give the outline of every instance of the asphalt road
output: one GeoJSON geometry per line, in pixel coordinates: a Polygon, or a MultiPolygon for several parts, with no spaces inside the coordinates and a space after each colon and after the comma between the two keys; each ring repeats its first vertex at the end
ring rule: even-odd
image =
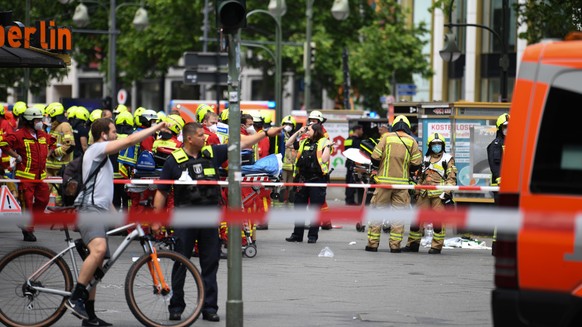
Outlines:
{"type": "MultiPolygon", "coordinates": [[[[288,243],[283,239],[291,234],[292,225],[270,226],[269,230],[258,232],[258,253],[256,258],[243,258],[243,278],[244,326],[473,326],[491,326],[490,293],[493,287],[493,258],[489,250],[445,249],[441,255],[428,255],[425,247],[417,254],[393,254],[388,251],[388,234],[382,235],[379,253],[365,252],[366,234],[357,232],[354,226],[320,232],[318,244],[288,243]],[[335,255],[331,258],[317,256],[324,247],[329,247],[335,255]]],[[[133,255],[138,257],[140,249],[137,244],[129,249],[116,264],[98,287],[97,308],[99,316],[117,326],[140,326],[129,310],[124,298],[123,283],[133,255]]],[[[198,320],[196,326],[226,326],[227,274],[228,264],[222,259],[219,271],[219,313],[221,321],[216,323],[198,320]]],[[[33,244],[22,242],[22,233],[16,228],[0,226],[0,235],[3,245],[0,249],[0,256],[15,248],[33,244]]],[[[32,245],[44,246],[57,250],[64,247],[64,233],[57,231],[39,231],[37,233],[38,241],[32,245]]],[[[68,313],[56,324],[60,326],[81,326],[81,321],[68,313]]],[[[111,237],[110,245],[116,246],[122,238],[111,237]]],[[[192,259],[198,265],[197,258],[192,259]]]]}

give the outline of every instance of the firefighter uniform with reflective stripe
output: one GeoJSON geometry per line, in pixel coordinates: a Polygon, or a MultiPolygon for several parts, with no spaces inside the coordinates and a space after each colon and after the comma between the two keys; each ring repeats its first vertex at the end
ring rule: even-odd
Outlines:
{"type": "MultiPolygon", "coordinates": [[[[374,177],[376,182],[380,184],[409,184],[410,169],[415,166],[419,166],[422,162],[422,155],[417,144],[416,140],[401,130],[394,132],[386,133],[383,135],[373,151],[372,156],[373,160],[379,161],[378,174],[374,177]]],[[[399,190],[376,188],[370,203],[376,207],[386,207],[390,206],[397,209],[404,209],[410,207],[410,196],[408,190],[399,190]]],[[[390,241],[390,249],[394,251],[400,251],[400,244],[403,237],[404,225],[399,222],[391,222],[390,241]]],[[[381,231],[381,222],[374,222],[370,224],[368,235],[368,245],[366,249],[373,250],[378,248],[381,231]]]]}
{"type": "Polygon", "coordinates": [[[25,181],[30,180],[43,180],[47,177],[46,168],[46,160],[50,150],[55,150],[55,140],[48,134],[43,131],[36,131],[35,135],[31,134],[29,128],[24,127],[11,134],[7,135],[4,139],[6,146],[2,147],[2,152],[11,149],[21,156],[22,161],[16,165],[15,177],[22,181],[19,187],[21,202],[23,205],[23,209],[39,211],[44,211],[49,202],[49,185],[46,183],[30,183],[25,181]]]}
{"type": "MultiPolygon", "coordinates": [[[[440,157],[425,156],[423,164],[423,170],[420,177],[419,185],[437,185],[441,186],[445,185],[456,186],[456,180],[457,170],[454,159],[450,154],[443,152],[440,157]]],[[[437,210],[444,210],[443,198],[446,192],[439,190],[419,190],[418,195],[417,203],[418,208],[431,208],[437,210]]],[[[418,249],[423,233],[423,228],[420,226],[411,226],[407,244],[408,248],[418,249]]],[[[445,232],[444,226],[435,223],[431,249],[441,250],[444,244],[445,232]]]]}
{"type": "Polygon", "coordinates": [[[48,158],[46,164],[48,176],[56,176],[61,168],[72,160],[75,143],[74,134],[71,125],[67,122],[58,123],[58,124],[55,128],[51,129],[50,135],[56,140],[56,148],[48,158]]]}
{"type": "MultiPolygon", "coordinates": [[[[197,227],[175,228],[176,243],[175,250],[189,258],[192,256],[195,240],[198,240],[200,263],[205,292],[203,312],[216,313],[218,307],[217,303],[218,287],[216,278],[220,257],[220,247],[218,231],[218,226],[211,227],[197,227]]],[[[160,178],[166,180],[179,180],[183,181],[196,180],[219,180],[218,167],[227,157],[227,145],[204,146],[196,158],[189,155],[181,148],[173,152],[165,162],[160,178]]],[[[157,190],[168,193],[173,187],[175,207],[186,208],[205,206],[219,206],[221,202],[221,192],[219,186],[194,185],[179,185],[159,185],[157,190]]],[[[169,308],[170,313],[181,313],[185,307],[181,285],[183,288],[183,275],[181,281],[175,273],[172,277],[172,282],[174,295],[170,301],[169,308]]]]}

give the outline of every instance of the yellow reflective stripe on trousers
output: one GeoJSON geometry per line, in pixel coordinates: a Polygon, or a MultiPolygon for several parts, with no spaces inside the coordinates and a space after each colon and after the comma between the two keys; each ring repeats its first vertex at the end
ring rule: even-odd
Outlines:
{"type": "Polygon", "coordinates": [[[444,240],[445,238],[446,232],[444,227],[443,227],[440,233],[434,232],[433,237],[433,239],[438,240],[444,240]]]}
{"type": "Polygon", "coordinates": [[[390,235],[390,240],[402,241],[403,237],[403,234],[399,233],[395,233],[391,232],[390,235]]]}
{"type": "Polygon", "coordinates": [[[422,236],[420,232],[418,232],[410,231],[409,234],[409,240],[417,240],[421,239],[422,236]]]}

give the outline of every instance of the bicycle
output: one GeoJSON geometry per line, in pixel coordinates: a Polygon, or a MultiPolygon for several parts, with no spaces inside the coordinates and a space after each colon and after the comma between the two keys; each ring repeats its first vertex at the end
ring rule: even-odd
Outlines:
{"type": "MultiPolygon", "coordinates": [[[[173,326],[177,327],[188,326],[195,322],[201,313],[204,299],[203,281],[199,272],[192,262],[179,253],[156,249],[155,245],[145,233],[140,224],[133,223],[108,231],[107,236],[133,228],[101,268],[97,270],[93,279],[87,286],[88,291],[100,281],[133,240],[139,240],[144,251],[143,255],[132,264],[125,279],[125,295],[128,306],[137,320],[146,326],[173,326]],[[168,305],[173,295],[171,284],[178,284],[183,280],[184,301],[186,308],[179,321],[169,320],[168,305]]],[[[89,251],[81,239],[72,240],[68,228],[63,226],[68,246],[58,254],[50,249],[42,247],[28,247],[17,249],[5,255],[0,261],[0,291],[4,296],[0,298],[0,321],[8,326],[20,327],[49,326],[57,322],[66,311],[65,302],[71,294],[79,273],[74,248],[84,260],[89,251]],[[64,258],[69,253],[72,271],[64,258]]]]}

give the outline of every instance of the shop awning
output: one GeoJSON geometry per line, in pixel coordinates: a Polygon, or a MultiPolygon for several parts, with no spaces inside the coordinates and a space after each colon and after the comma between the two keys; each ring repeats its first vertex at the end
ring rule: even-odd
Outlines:
{"type": "Polygon", "coordinates": [[[32,48],[28,49],[24,48],[13,48],[4,46],[0,48],[0,68],[66,68],[67,65],[70,65],[70,57],[67,55],[51,53],[40,49],[36,49],[32,48]]]}

